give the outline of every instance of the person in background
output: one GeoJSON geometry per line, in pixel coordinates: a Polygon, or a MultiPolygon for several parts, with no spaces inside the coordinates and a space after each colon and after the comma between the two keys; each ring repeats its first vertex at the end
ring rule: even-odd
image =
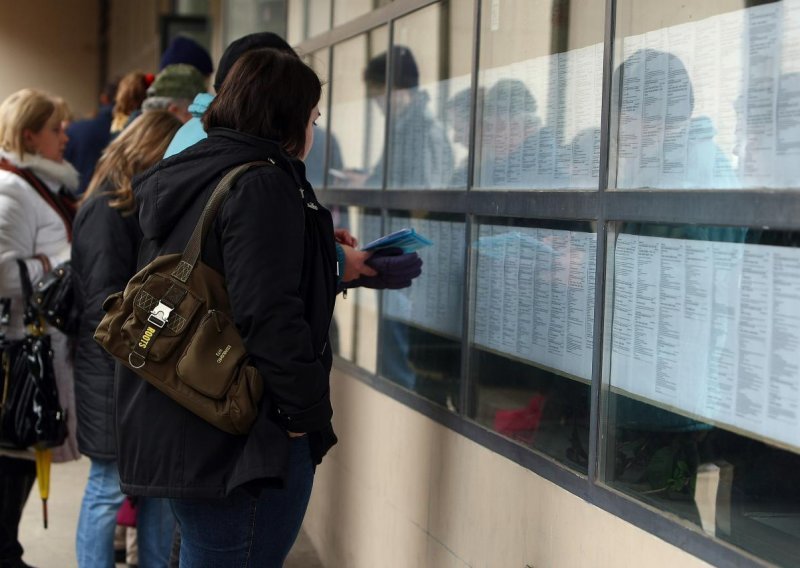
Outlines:
{"type": "Polygon", "coordinates": [[[183,64],[190,65],[195,68],[207,79],[211,74],[213,70],[213,64],[210,56],[207,50],[197,42],[186,36],[177,36],[171,42],[167,48],[163,53],[160,61],[159,72],[161,72],[169,66],[176,64],[183,64]]]}
{"type": "MultiPolygon", "coordinates": [[[[11,317],[7,332],[7,338],[16,339],[24,336],[23,310],[24,306],[21,279],[17,259],[23,260],[34,283],[53,267],[69,259],[74,202],[68,192],[76,190],[78,183],[78,172],[63,157],[67,137],[63,129],[63,109],[54,97],[33,89],[24,89],[11,95],[0,104],[0,297],[11,298],[11,317]]],[[[22,511],[36,477],[33,452],[25,451],[11,454],[0,450],[0,475],[0,567],[5,568],[24,568],[28,565],[22,560],[23,550],[18,540],[18,527],[22,511]]],[[[54,354],[53,361],[60,403],[67,416],[68,437],[62,446],[53,449],[53,461],[60,462],[77,459],[79,455],[75,435],[74,395],[67,337],[58,330],[47,328],[54,354]]]]}
{"type": "Polygon", "coordinates": [[[135,189],[144,237],[139,257],[140,267],[161,255],[182,251],[209,197],[225,172],[250,161],[272,161],[242,174],[222,204],[205,243],[203,261],[224,275],[234,320],[251,362],[258,370],[266,387],[256,421],[248,435],[234,436],[214,427],[124,368],[118,368],[115,395],[122,491],[143,497],[169,497],[181,528],[181,566],[232,566],[269,568],[281,566],[297,535],[308,503],[315,467],[336,441],[330,422],[329,374],[332,360],[327,338],[340,273],[344,281],[358,277],[359,271],[344,270],[343,259],[337,259],[331,215],[317,201],[301,160],[311,148],[321,85],[314,72],[295,56],[272,48],[249,51],[236,62],[203,119],[210,136],[190,149],[162,162],[137,179],[135,189]]]}
{"type": "Polygon", "coordinates": [[[147,91],[147,97],[142,104],[142,111],[146,112],[154,110],[166,110],[176,116],[183,125],[193,117],[188,108],[190,104],[197,94],[205,92],[206,78],[193,66],[186,64],[174,64],[166,67],[159,73],[147,91]]]}
{"type": "Polygon", "coordinates": [[[100,105],[96,116],[72,122],[67,128],[66,132],[69,139],[65,152],[65,159],[76,167],[80,175],[80,181],[75,193],[77,197],[84,192],[92,177],[95,166],[102,152],[108,144],[111,138],[111,128],[114,100],[116,96],[118,81],[107,84],[100,96],[100,105]]]}
{"type": "MultiPolygon", "coordinates": [[[[79,518],[76,543],[78,565],[82,568],[114,565],[113,541],[117,512],[124,498],[119,486],[114,429],[114,361],[92,338],[103,315],[102,304],[107,296],[123,289],[134,274],[141,237],[131,179],[160,160],[168,141],[182,124],[177,117],[165,110],[144,112],[111,143],[103,154],[83,199],[75,221],[72,262],[76,283],[76,299],[81,317],[75,352],[75,385],[77,408],[79,450],[92,460],[79,518]]],[[[161,566],[166,564],[175,521],[166,500],[144,498],[137,501],[137,530],[140,565],[145,566],[161,566]]]]}
{"type": "Polygon", "coordinates": [[[120,132],[127,124],[132,114],[140,109],[142,103],[147,95],[147,90],[153,80],[152,75],[147,75],[140,71],[135,71],[125,75],[120,81],[116,96],[115,103],[113,110],[110,130],[112,137],[120,132]]]}

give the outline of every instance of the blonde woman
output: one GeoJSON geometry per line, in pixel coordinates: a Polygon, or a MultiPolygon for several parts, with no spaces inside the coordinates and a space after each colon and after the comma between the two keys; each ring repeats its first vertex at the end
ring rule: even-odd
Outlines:
{"type": "MultiPolygon", "coordinates": [[[[18,338],[24,336],[22,287],[17,259],[24,260],[32,281],[36,281],[52,267],[69,259],[74,203],[69,195],[78,185],[78,172],[62,158],[67,137],[63,130],[64,108],[55,97],[33,89],[24,89],[11,95],[0,104],[0,297],[11,298],[11,317],[7,337],[18,338]]],[[[0,565],[4,567],[27,567],[22,560],[22,548],[17,538],[19,519],[35,478],[35,467],[31,453],[22,457],[0,456],[0,565]]],[[[75,436],[75,420],[72,370],[68,357],[67,337],[55,329],[49,329],[54,355],[54,365],[61,404],[67,415],[69,436],[63,445],[53,450],[53,461],[65,461],[79,458],[75,436]]]]}
{"type": "MultiPolygon", "coordinates": [[[[91,338],[102,316],[102,303],[108,295],[124,289],[129,279],[136,271],[137,255],[141,237],[131,179],[160,160],[181,122],[167,111],[148,111],[137,118],[104,151],[83,199],[75,223],[72,263],[77,284],[77,300],[81,316],[75,359],[75,384],[77,403],[79,448],[92,462],[81,510],[76,541],[78,563],[80,567],[114,566],[113,537],[117,512],[124,498],[119,486],[114,431],[114,403],[113,398],[114,362],[91,338]]],[[[141,499],[138,503],[137,529],[140,565],[145,566],[166,566],[175,522],[167,501],[159,499],[141,499]]]]}

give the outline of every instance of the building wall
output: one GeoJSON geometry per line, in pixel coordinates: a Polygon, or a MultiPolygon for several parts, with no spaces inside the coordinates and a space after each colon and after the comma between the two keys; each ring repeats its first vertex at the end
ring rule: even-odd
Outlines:
{"type": "Polygon", "coordinates": [[[71,0],[67,9],[49,0],[27,0],[23,2],[13,2],[13,9],[9,8],[0,20],[0,100],[23,88],[30,87],[40,88],[64,98],[78,117],[93,113],[96,108],[99,90],[98,55],[98,0],[71,0]]]}
{"type": "Polygon", "coordinates": [[[442,426],[337,370],[331,375],[335,427],[340,441],[317,470],[312,499],[304,525],[325,566],[354,568],[467,567],[625,567],[638,568],[646,557],[648,567],[697,567],[709,565],[650,534],[594,506],[525,469],[442,426]]]}
{"type": "Polygon", "coordinates": [[[131,71],[157,72],[161,53],[159,22],[159,15],[169,13],[170,5],[169,0],[139,0],[132,2],[121,0],[111,0],[109,22],[108,78],[120,77],[131,71]]]}

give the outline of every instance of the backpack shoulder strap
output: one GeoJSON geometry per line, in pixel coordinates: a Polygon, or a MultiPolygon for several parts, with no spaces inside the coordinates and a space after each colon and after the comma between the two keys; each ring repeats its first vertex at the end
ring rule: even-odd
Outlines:
{"type": "Polygon", "coordinates": [[[181,260],[172,273],[173,277],[184,283],[188,280],[200,256],[202,246],[215,218],[220,206],[239,177],[247,171],[255,167],[275,165],[274,160],[268,159],[268,161],[256,161],[243,164],[235,167],[226,174],[215,188],[206,204],[183,253],[181,260]]]}

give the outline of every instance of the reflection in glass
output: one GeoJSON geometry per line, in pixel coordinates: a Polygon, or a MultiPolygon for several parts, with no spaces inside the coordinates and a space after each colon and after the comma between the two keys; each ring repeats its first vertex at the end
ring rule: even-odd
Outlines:
{"type": "MultiPolygon", "coordinates": [[[[378,301],[378,294],[376,290],[364,288],[355,288],[348,291],[347,297],[338,296],[335,311],[330,331],[330,341],[334,353],[357,364],[361,367],[373,373],[377,372],[378,301]]],[[[335,227],[348,229],[362,244],[378,238],[381,234],[381,216],[379,210],[363,209],[353,207],[331,206],[335,227]]]]}
{"type": "Polygon", "coordinates": [[[383,294],[383,319],[381,333],[381,374],[428,399],[451,409],[458,408],[459,385],[461,362],[462,313],[465,243],[465,225],[462,216],[429,213],[415,216],[399,213],[391,216],[387,233],[409,226],[435,243],[419,251],[423,262],[422,275],[414,280],[411,287],[400,290],[386,290],[383,294]]]}
{"type": "Polygon", "coordinates": [[[474,418],[489,427],[528,446],[538,449],[581,471],[586,471],[588,462],[589,387],[592,370],[596,236],[584,222],[542,225],[519,219],[497,224],[497,220],[479,224],[474,245],[475,265],[472,352],[472,374],[476,377],[474,418]]]}
{"type": "MultiPolygon", "coordinates": [[[[796,0],[766,3],[722,13],[726,4],[689,1],[658,23],[626,0],[618,8],[618,31],[622,64],[615,70],[612,125],[612,149],[617,151],[616,186],[620,188],[747,188],[796,186],[800,177],[800,42],[800,4],[796,0]]],[[[742,6],[731,3],[730,8],[742,6]]]]}
{"type": "Polygon", "coordinates": [[[383,153],[385,126],[385,118],[383,113],[368,95],[363,74],[369,60],[379,53],[385,53],[388,42],[388,29],[384,26],[336,45],[333,49],[333,67],[331,81],[331,114],[328,125],[341,150],[339,164],[332,160],[327,169],[327,186],[339,188],[381,188],[383,179],[383,153]]]}
{"type": "Polygon", "coordinates": [[[483,6],[486,17],[481,26],[480,92],[478,102],[479,112],[475,183],[484,188],[520,189],[599,188],[599,181],[603,43],[603,4],[586,0],[567,2],[560,0],[510,0],[503,2],[485,0],[483,6]]]}
{"type": "Polygon", "coordinates": [[[397,20],[394,25],[394,45],[389,53],[383,53],[370,60],[364,73],[368,91],[383,111],[387,108],[387,82],[390,88],[390,126],[388,153],[388,188],[393,189],[401,188],[424,189],[466,187],[466,175],[454,180],[455,152],[465,162],[468,139],[470,100],[469,55],[471,51],[471,21],[465,19],[462,12],[472,15],[471,0],[452,0],[438,3],[397,20]],[[444,122],[449,117],[454,130],[463,130],[459,147],[448,135],[444,122]],[[393,68],[391,80],[387,81],[387,71],[393,68]]]}
{"type": "Polygon", "coordinates": [[[227,44],[239,38],[252,33],[263,32],[271,32],[285,38],[287,34],[287,18],[285,2],[277,2],[269,0],[227,0],[225,2],[219,3],[223,12],[222,20],[224,28],[224,37],[227,44]]]}
{"type": "Polygon", "coordinates": [[[616,238],[612,259],[613,271],[608,412],[609,429],[605,471],[606,482],[703,527],[705,531],[782,565],[800,553],[800,490],[786,475],[800,467],[800,296],[800,252],[797,234],[729,227],[696,227],[623,224],[616,238]]]}
{"type": "Polygon", "coordinates": [[[389,4],[394,0],[334,0],[334,26],[338,26],[368,13],[373,10],[389,4]]]}
{"type": "Polygon", "coordinates": [[[328,87],[328,49],[312,53],[304,59],[308,64],[318,75],[323,83],[322,94],[318,105],[321,115],[317,120],[314,129],[314,142],[308,155],[304,161],[306,168],[306,176],[310,184],[316,189],[323,189],[325,181],[325,159],[329,159],[329,168],[339,170],[343,168],[341,149],[338,140],[335,136],[329,135],[326,127],[329,123],[329,117],[327,113],[328,87]],[[326,156],[328,145],[330,145],[330,155],[326,156]]]}
{"type": "Polygon", "coordinates": [[[332,0],[288,0],[287,40],[290,45],[294,45],[324,32],[330,29],[331,7],[332,0]]]}

